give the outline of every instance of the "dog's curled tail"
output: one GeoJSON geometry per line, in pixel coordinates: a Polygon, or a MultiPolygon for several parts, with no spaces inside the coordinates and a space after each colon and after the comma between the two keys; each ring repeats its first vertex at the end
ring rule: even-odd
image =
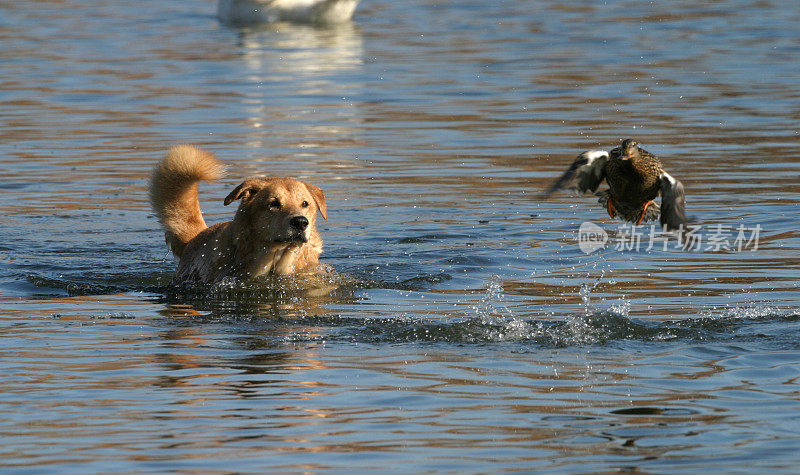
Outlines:
{"type": "Polygon", "coordinates": [[[178,145],[169,149],[168,153],[155,167],[151,176],[149,194],[151,205],[164,229],[166,242],[176,257],[180,257],[187,243],[207,227],[201,212],[198,197],[198,182],[202,180],[218,180],[223,174],[224,168],[214,155],[191,145],[178,145]]]}

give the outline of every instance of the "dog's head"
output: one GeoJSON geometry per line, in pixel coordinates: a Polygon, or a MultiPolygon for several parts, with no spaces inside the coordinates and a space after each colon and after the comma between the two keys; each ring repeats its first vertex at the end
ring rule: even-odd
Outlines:
{"type": "Polygon", "coordinates": [[[324,192],[319,187],[291,178],[249,178],[236,187],[224,200],[224,204],[228,205],[234,201],[241,200],[235,220],[243,221],[247,227],[260,234],[253,239],[277,243],[307,243],[315,231],[315,221],[317,211],[327,220],[327,210],[324,192]]]}

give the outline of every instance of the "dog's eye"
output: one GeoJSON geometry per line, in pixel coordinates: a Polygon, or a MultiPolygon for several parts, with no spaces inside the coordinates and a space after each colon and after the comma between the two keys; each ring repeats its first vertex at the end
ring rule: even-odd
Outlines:
{"type": "Polygon", "coordinates": [[[307,201],[303,201],[301,205],[304,209],[305,208],[309,206],[309,203],[307,201]]]}
{"type": "Polygon", "coordinates": [[[281,204],[279,200],[275,199],[274,199],[269,203],[269,207],[277,209],[281,207],[281,204]]]}

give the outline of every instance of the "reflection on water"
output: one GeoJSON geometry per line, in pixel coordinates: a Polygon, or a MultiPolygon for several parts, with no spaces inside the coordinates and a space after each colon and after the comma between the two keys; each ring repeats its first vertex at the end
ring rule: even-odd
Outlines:
{"type": "Polygon", "coordinates": [[[246,81],[257,86],[240,99],[248,116],[248,123],[252,129],[244,146],[251,149],[267,149],[272,147],[277,138],[294,139],[285,146],[302,151],[292,158],[299,161],[309,156],[313,157],[315,149],[326,143],[333,143],[337,146],[354,146],[359,135],[361,119],[358,110],[348,98],[360,89],[358,84],[343,84],[333,79],[332,74],[360,74],[363,64],[363,39],[354,25],[348,24],[323,29],[287,24],[278,24],[256,29],[238,30],[240,53],[245,68],[241,73],[246,81]],[[322,120],[316,110],[319,101],[325,102],[325,115],[336,116],[336,122],[322,120]],[[275,123],[288,122],[292,127],[285,129],[275,128],[275,123]]]}
{"type": "Polygon", "coordinates": [[[5,468],[85,472],[190,470],[249,471],[383,470],[492,472],[509,470],[610,471],[739,470],[742,466],[788,470],[796,466],[800,240],[796,88],[799,10],[776,2],[606,2],[362,1],[355,22],[330,29],[280,23],[255,29],[228,28],[214,18],[215,0],[136,3],[64,1],[0,2],[0,88],[0,358],[0,457],[5,468]],[[148,172],[169,144],[194,142],[216,153],[228,167],[227,179],[201,185],[201,203],[209,224],[231,218],[222,200],[244,175],[267,174],[296,176],[324,188],[330,207],[322,259],[338,273],[318,283],[289,280],[192,288],[167,288],[176,266],[145,198],[148,172]],[[545,202],[534,198],[583,150],[617,144],[622,137],[635,137],[686,185],[688,215],[706,229],[761,226],[759,247],[738,252],[616,249],[622,234],[591,198],[560,194],[545,202]],[[578,248],[578,227],[589,220],[609,234],[609,246],[587,255],[578,248]]]}

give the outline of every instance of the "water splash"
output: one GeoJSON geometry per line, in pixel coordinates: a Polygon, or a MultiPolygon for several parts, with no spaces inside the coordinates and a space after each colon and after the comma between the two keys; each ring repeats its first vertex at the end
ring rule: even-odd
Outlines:
{"type": "Polygon", "coordinates": [[[598,311],[596,307],[591,303],[591,294],[594,289],[601,283],[605,274],[605,270],[601,270],[598,278],[591,284],[585,283],[580,285],[579,294],[582,300],[584,308],[584,314],[589,315],[598,311]]]}
{"type": "Polygon", "coordinates": [[[466,324],[472,327],[472,333],[476,340],[501,342],[502,341],[521,341],[539,337],[544,333],[544,329],[539,322],[529,322],[517,317],[503,302],[505,297],[502,280],[495,274],[488,281],[483,295],[480,300],[478,305],[473,307],[476,318],[466,324]]]}
{"type": "Polygon", "coordinates": [[[498,275],[493,275],[487,283],[484,293],[478,303],[473,309],[477,317],[483,322],[488,323],[492,323],[496,321],[498,317],[504,316],[510,318],[515,318],[512,313],[502,302],[504,298],[503,284],[498,275]]]}

